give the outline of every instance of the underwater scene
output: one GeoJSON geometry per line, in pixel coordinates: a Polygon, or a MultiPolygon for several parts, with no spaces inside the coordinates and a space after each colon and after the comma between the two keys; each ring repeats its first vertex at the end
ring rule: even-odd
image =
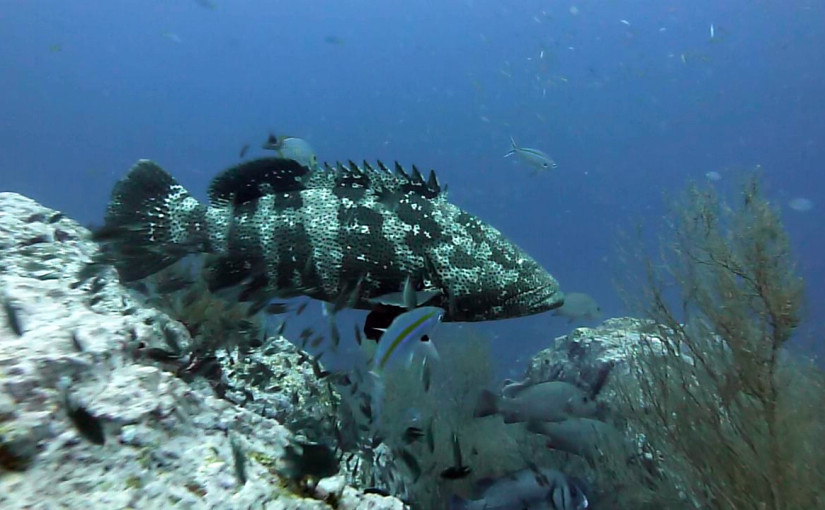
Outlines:
{"type": "Polygon", "coordinates": [[[825,3],[817,1],[372,0],[5,0],[0,9],[0,509],[283,509],[564,510],[825,509],[825,285],[825,24],[825,3]]]}

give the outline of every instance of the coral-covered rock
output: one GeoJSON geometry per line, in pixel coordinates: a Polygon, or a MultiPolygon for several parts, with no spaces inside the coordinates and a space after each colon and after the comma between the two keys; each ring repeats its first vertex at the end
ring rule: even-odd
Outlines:
{"type": "MultiPolygon", "coordinates": [[[[184,381],[157,363],[135,354],[142,348],[162,342],[165,327],[173,329],[183,349],[191,341],[187,329],[159,310],[146,306],[144,298],[120,285],[112,268],[101,267],[94,276],[81,280],[76,276],[97,251],[86,229],[62,215],[14,193],[0,193],[0,334],[0,508],[328,508],[330,503],[342,508],[404,509],[399,499],[364,494],[337,479],[317,484],[325,501],[294,493],[278,474],[287,447],[295,435],[279,421],[217,397],[208,385],[184,381]],[[100,445],[96,433],[104,434],[100,445]]],[[[277,351],[294,352],[294,348],[285,344],[277,351]]]]}
{"type": "MultiPolygon", "coordinates": [[[[615,367],[621,367],[623,363],[636,349],[648,323],[639,319],[625,317],[608,319],[596,328],[583,327],[575,329],[567,335],[555,338],[552,346],[537,353],[529,360],[526,375],[531,382],[539,382],[559,380],[572,383],[593,394],[601,393],[604,385],[609,383],[611,373],[615,367]]],[[[605,400],[603,395],[599,400],[605,400]]]]}

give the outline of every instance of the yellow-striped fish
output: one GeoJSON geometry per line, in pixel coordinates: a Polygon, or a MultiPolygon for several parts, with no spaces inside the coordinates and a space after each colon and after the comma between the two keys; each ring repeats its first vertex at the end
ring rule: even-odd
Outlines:
{"type": "Polygon", "coordinates": [[[433,307],[420,307],[398,315],[380,337],[377,347],[372,359],[370,373],[372,381],[370,395],[373,420],[377,422],[380,418],[384,392],[384,384],[383,375],[384,369],[392,360],[404,355],[409,363],[416,351],[423,352],[426,360],[429,356],[437,359],[438,355],[429,336],[435,326],[440,322],[444,312],[443,308],[433,307]]]}
{"type": "Polygon", "coordinates": [[[429,336],[434,327],[440,322],[444,313],[443,309],[436,307],[419,307],[404,313],[395,318],[379,340],[372,364],[374,372],[380,373],[391,360],[405,355],[411,357],[415,351],[422,348],[435,356],[435,351],[429,336]]]}

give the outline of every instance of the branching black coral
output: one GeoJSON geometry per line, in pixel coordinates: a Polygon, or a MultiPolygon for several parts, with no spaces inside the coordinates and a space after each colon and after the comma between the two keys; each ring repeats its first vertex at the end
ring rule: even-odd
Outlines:
{"type": "Polygon", "coordinates": [[[760,193],[757,178],[750,179],[744,187],[738,206],[728,209],[712,191],[691,187],[681,201],[676,202],[669,225],[672,238],[662,245],[661,260],[646,258],[643,307],[655,325],[630,363],[632,374],[621,393],[627,419],[658,453],[660,477],[648,480],[649,484],[669,485],[682,495],[664,506],[672,507],[790,509],[823,507],[825,454],[813,446],[823,431],[823,374],[791,356],[783,348],[800,320],[804,291],[778,213],[760,193]]]}

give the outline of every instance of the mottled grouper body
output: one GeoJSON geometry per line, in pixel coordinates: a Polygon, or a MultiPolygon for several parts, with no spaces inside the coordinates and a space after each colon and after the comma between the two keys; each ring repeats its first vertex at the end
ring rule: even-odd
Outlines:
{"type": "Polygon", "coordinates": [[[495,229],[447,201],[432,171],[426,180],[414,166],[410,175],[397,164],[392,172],[383,165],[327,165],[311,170],[289,159],[263,158],[241,163],[220,173],[209,186],[209,205],[201,204],[154,162],[141,159],[114,187],[103,227],[96,235],[124,281],[133,281],[157,272],[189,253],[211,253],[205,275],[211,290],[240,285],[247,289],[246,296],[281,297],[303,295],[333,303],[346,297],[348,308],[371,309],[371,299],[400,291],[409,277],[418,291],[439,291],[427,304],[445,309],[444,321],[477,321],[523,316],[560,307],[564,298],[555,279],[534,260],[495,229]]]}

